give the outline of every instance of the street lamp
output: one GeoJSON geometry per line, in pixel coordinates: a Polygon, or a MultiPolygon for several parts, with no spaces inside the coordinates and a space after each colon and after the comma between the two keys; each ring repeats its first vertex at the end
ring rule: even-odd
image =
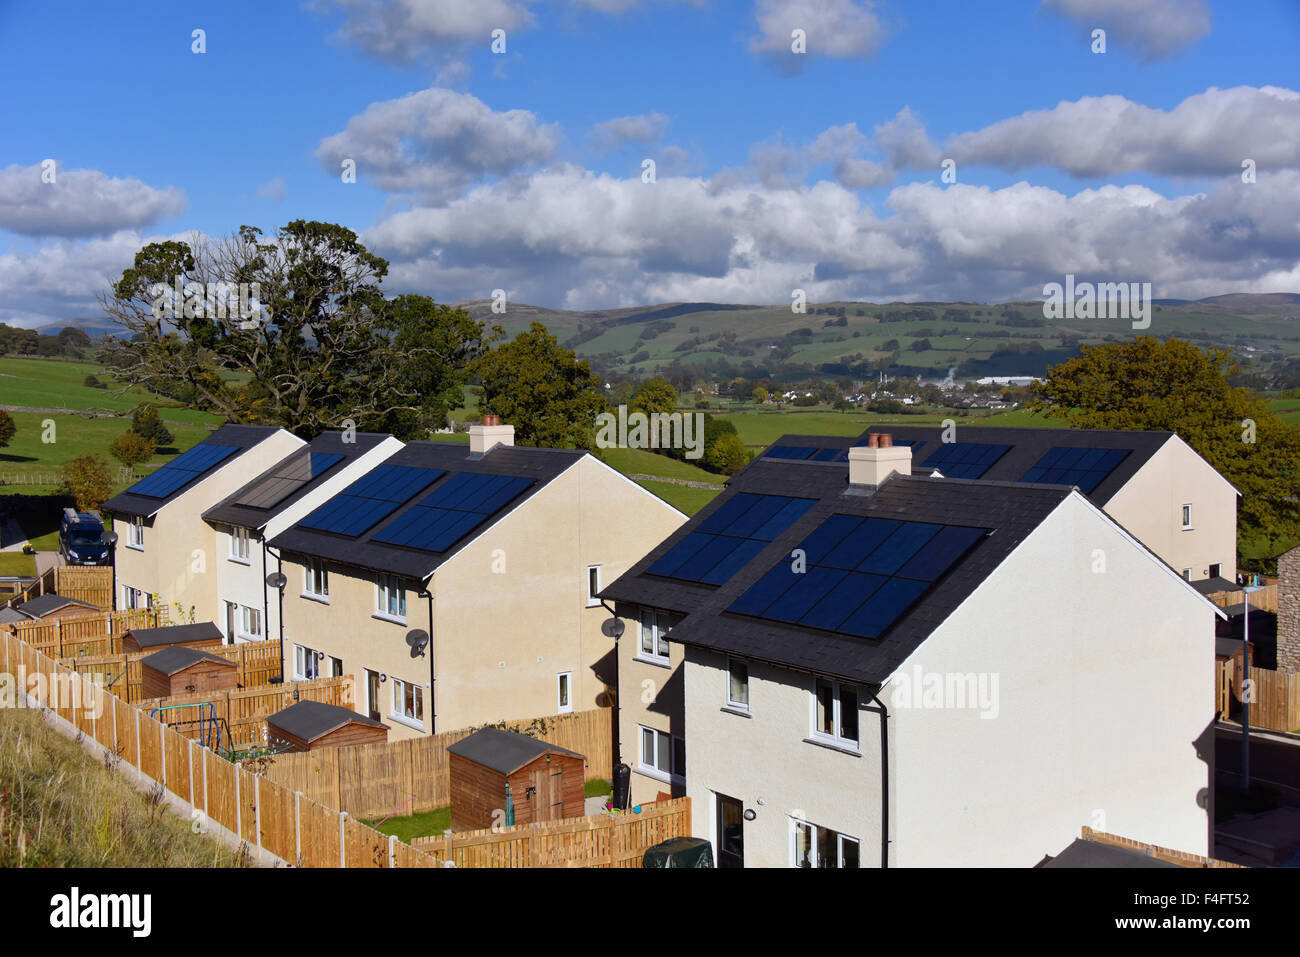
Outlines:
{"type": "Polygon", "coordinates": [[[1250,785],[1249,751],[1250,713],[1250,700],[1253,695],[1253,686],[1250,682],[1250,645],[1249,630],[1250,594],[1262,590],[1262,586],[1246,586],[1242,588],[1243,594],[1244,631],[1243,636],[1243,680],[1242,689],[1243,711],[1243,752],[1242,756],[1243,776],[1243,790],[1249,793],[1250,785]]]}
{"type": "Polygon", "coordinates": [[[112,611],[116,611],[116,570],[115,553],[116,547],[119,537],[117,533],[111,529],[104,532],[103,539],[109,550],[110,558],[110,564],[112,568],[112,593],[110,606],[112,611]]]}

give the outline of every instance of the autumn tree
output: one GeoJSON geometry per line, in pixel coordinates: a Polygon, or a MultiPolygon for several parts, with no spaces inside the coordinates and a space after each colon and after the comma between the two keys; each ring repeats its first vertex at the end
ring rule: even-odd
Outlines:
{"type": "Polygon", "coordinates": [[[75,458],[65,463],[61,471],[62,485],[61,491],[73,497],[77,510],[88,510],[97,509],[112,495],[112,482],[110,468],[106,460],[101,455],[88,455],[75,458]]]}
{"type": "Polygon", "coordinates": [[[750,459],[750,452],[735,433],[721,433],[706,449],[704,457],[705,467],[711,471],[728,475],[734,474],[746,465],[750,459]]]}
{"type": "Polygon", "coordinates": [[[672,384],[662,377],[650,378],[640,386],[632,396],[628,404],[631,411],[638,411],[647,414],[670,414],[676,409],[678,402],[678,395],[672,384]]]}
{"type": "Polygon", "coordinates": [[[154,441],[133,430],[128,430],[117,437],[110,443],[109,452],[125,466],[130,468],[151,458],[156,450],[154,441]]]}
{"type": "Polygon", "coordinates": [[[7,411],[0,409],[0,447],[7,447],[15,436],[16,432],[16,426],[11,416],[7,411]]]}
{"type": "Polygon", "coordinates": [[[163,423],[156,406],[151,403],[145,403],[134,410],[132,414],[132,423],[130,431],[151,442],[155,448],[170,446],[174,440],[173,436],[163,423]]]}

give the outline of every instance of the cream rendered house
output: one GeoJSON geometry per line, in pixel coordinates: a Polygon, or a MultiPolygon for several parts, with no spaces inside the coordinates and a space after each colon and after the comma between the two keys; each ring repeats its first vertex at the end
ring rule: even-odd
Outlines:
{"type": "Polygon", "coordinates": [[[279,593],[268,585],[267,575],[275,571],[277,560],[269,554],[265,542],[298,521],[403,447],[402,441],[385,434],[332,431],[320,435],[204,512],[203,519],[216,531],[216,558],[213,569],[219,615],[214,620],[230,643],[279,639],[279,593]]]}
{"type": "Polygon", "coordinates": [[[387,723],[392,740],[507,719],[531,718],[612,705],[613,643],[600,629],[609,614],[596,597],[603,583],[617,577],[684,522],[686,516],[585,452],[514,446],[511,426],[473,426],[469,443],[413,442],[270,542],[289,581],[284,612],[288,677],[311,677],[329,667],[357,677],[357,709],[387,723]]]}
{"type": "Polygon", "coordinates": [[[169,607],[173,621],[188,620],[192,610],[195,621],[219,620],[216,581],[218,556],[215,531],[202,520],[204,511],[306,444],[303,440],[280,428],[226,424],[200,443],[105,503],[102,509],[113,516],[119,537],[115,552],[118,608],[147,607],[155,594],[169,607]]]}
{"type": "Polygon", "coordinates": [[[909,448],[857,448],[844,461],[761,457],[734,479],[727,491],[604,593],[632,624],[650,607],[676,615],[661,679],[645,687],[646,626],[627,628],[635,654],[621,653],[622,757],[633,766],[633,799],[647,800],[667,781],[692,797],[693,834],[713,840],[720,864],[740,866],[1030,866],[1072,842],[1084,825],[1199,854],[1210,853],[1215,616],[1222,614],[1152,552],[1080,492],[1065,486],[914,476],[909,448]],[[631,704],[648,687],[647,704],[631,704]]]}

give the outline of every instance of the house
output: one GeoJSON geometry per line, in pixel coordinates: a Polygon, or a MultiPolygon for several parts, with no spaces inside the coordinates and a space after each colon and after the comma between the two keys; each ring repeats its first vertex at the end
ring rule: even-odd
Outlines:
{"type": "Polygon", "coordinates": [[[17,606],[13,606],[13,610],[24,620],[46,620],[60,618],[78,617],[102,612],[100,608],[92,604],[52,593],[47,593],[28,600],[17,606]]]}
{"type": "Polygon", "coordinates": [[[294,680],[332,673],[356,676],[358,710],[388,725],[395,740],[500,720],[524,719],[601,706],[614,682],[611,641],[600,631],[609,614],[597,597],[603,582],[618,577],[685,520],[684,515],[586,452],[513,446],[513,427],[490,422],[470,427],[470,443],[412,442],[268,542],[288,580],[284,609],[286,669],[294,680]]]}
{"type": "Polygon", "coordinates": [[[524,825],[583,816],[585,756],[526,735],[490,727],[483,728],[447,747],[451,806],[451,824],[454,829],[478,829],[509,824],[524,825]]]}
{"type": "Polygon", "coordinates": [[[260,474],[305,444],[302,440],[279,428],[229,424],[108,501],[101,508],[127,527],[118,529],[121,536],[115,550],[118,608],[151,608],[155,594],[160,601],[200,620],[218,620],[220,614],[212,574],[217,557],[215,531],[201,520],[203,512],[247,483],[249,476],[260,474]]]}
{"type": "Polygon", "coordinates": [[[1212,824],[1206,809],[1213,776],[1215,607],[1080,490],[1071,486],[913,475],[912,448],[883,441],[850,451],[845,461],[760,457],[734,477],[727,490],[601,594],[634,626],[620,641],[620,754],[633,768],[633,801],[648,799],[666,784],[692,798],[692,835],[713,840],[720,866],[1029,866],[1068,844],[1085,823],[1190,853],[1207,854],[1212,824]]]}
{"type": "MultiPolygon", "coordinates": [[[[1173,432],[960,426],[946,443],[942,427],[891,427],[894,444],[910,446],[914,472],[955,478],[1074,485],[1189,581],[1235,576],[1237,490],[1173,432]]],[[[846,450],[868,442],[871,429],[855,439],[790,434],[777,440],[763,455],[796,459],[803,448],[846,450]]]]}
{"type": "Polygon", "coordinates": [[[292,751],[314,751],[329,747],[346,747],[387,742],[387,729],[382,723],[340,706],[302,699],[293,705],[266,718],[268,736],[273,745],[286,746],[292,751]]]}
{"type": "Polygon", "coordinates": [[[228,644],[279,638],[279,594],[268,585],[267,576],[275,571],[275,559],[268,556],[267,541],[307,515],[402,447],[400,440],[385,434],[330,431],[322,434],[273,465],[202,513],[203,520],[217,532],[213,575],[220,624],[228,644]]]}
{"type": "Polygon", "coordinates": [[[176,646],[200,650],[211,650],[220,647],[223,642],[223,635],[213,622],[200,622],[152,628],[134,628],[124,633],[122,638],[123,652],[136,653],[176,646]]]}
{"type": "Polygon", "coordinates": [[[235,690],[238,686],[238,666],[235,661],[193,648],[181,646],[170,646],[141,660],[142,694],[147,699],[235,690]]]}

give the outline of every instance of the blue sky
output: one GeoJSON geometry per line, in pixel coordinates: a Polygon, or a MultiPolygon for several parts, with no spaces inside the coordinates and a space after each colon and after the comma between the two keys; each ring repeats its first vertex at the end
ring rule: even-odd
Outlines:
{"type": "Polygon", "coordinates": [[[21,93],[6,100],[0,170],[0,320],[32,326],[96,313],[93,298],[145,242],[194,232],[221,237],[247,222],[268,229],[298,217],[344,223],[393,263],[387,290],[426,292],[443,301],[484,298],[503,287],[514,300],[555,307],[594,308],[683,299],[777,302],[804,287],[812,299],[1024,298],[1067,271],[1118,281],[1151,280],[1159,297],[1300,290],[1300,68],[1300,3],[1262,0],[1246,9],[1204,0],[1035,0],[989,4],[786,0],[475,0],[145,3],[60,5],[0,1],[0,53],[21,93]],[[358,182],[340,182],[339,157],[356,158],[358,182]],[[789,53],[791,29],[805,30],[807,53],[789,53]],[[1241,159],[1257,160],[1257,182],[1241,183],[1241,159]],[[1093,27],[1107,29],[1107,52],[1090,51],[1093,27]],[[941,182],[939,162],[957,161],[957,183],[941,182]],[[40,163],[56,159],[56,183],[41,183],[40,163]],[[496,27],[506,29],[506,53],[488,49],[496,27]],[[656,183],[642,183],[642,159],[658,163],[656,183]],[[191,52],[193,29],[205,30],[206,53],[191,52]]]}

